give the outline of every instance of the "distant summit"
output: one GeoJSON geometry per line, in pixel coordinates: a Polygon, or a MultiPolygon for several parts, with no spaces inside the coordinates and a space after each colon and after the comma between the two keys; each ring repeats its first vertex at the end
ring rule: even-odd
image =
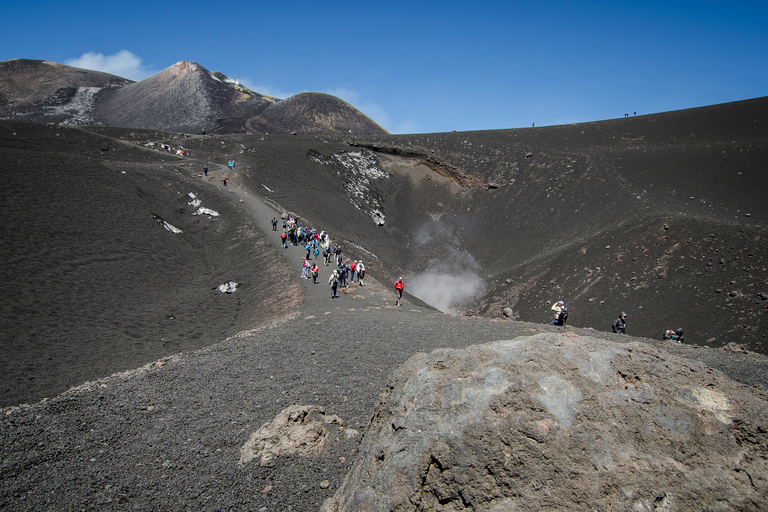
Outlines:
{"type": "Polygon", "coordinates": [[[294,131],[301,133],[319,134],[336,133],[352,133],[356,135],[375,135],[388,133],[379,125],[346,102],[332,95],[308,92],[295,95],[284,100],[275,102],[269,105],[261,114],[250,119],[245,124],[251,132],[290,133],[294,131]]]}
{"type": "Polygon", "coordinates": [[[211,72],[194,62],[182,61],[140,82],[136,82],[105,73],[81,69],[46,61],[15,59],[0,62],[0,118],[79,125],[99,125],[199,133],[294,133],[324,135],[339,135],[343,134],[370,135],[387,134],[385,130],[367,116],[339,98],[321,93],[303,93],[283,100],[254,92],[219,72],[211,72]]]}

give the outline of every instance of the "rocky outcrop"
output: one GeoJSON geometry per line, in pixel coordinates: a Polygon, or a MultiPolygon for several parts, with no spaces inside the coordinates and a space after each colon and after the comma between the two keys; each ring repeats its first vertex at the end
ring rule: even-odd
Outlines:
{"type": "Polygon", "coordinates": [[[765,510],[768,505],[768,409],[765,391],[740,385],[698,362],[677,358],[641,343],[617,344],[589,337],[550,333],[469,347],[465,350],[440,349],[428,354],[416,354],[398,370],[376,410],[361,445],[358,458],[337,494],[323,505],[323,511],[434,510],[438,511],[629,510],[765,510]]]}
{"type": "Polygon", "coordinates": [[[355,429],[343,430],[343,422],[337,415],[326,415],[323,408],[316,406],[308,406],[294,405],[283,410],[272,421],[265,424],[258,430],[254,432],[240,451],[240,463],[247,463],[254,459],[258,459],[261,466],[267,465],[276,457],[296,454],[306,457],[316,456],[322,452],[331,436],[328,429],[329,425],[335,425],[338,431],[351,438],[359,434],[355,429]]]}

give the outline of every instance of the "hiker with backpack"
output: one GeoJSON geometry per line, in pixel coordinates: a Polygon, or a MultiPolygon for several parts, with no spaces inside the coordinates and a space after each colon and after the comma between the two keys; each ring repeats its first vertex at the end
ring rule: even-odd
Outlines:
{"type": "Polygon", "coordinates": [[[618,333],[625,334],[626,332],[626,319],[627,315],[625,312],[621,312],[620,316],[614,321],[612,325],[612,329],[614,333],[618,333]]]}
{"type": "Polygon", "coordinates": [[[334,270],[330,277],[328,282],[331,286],[332,294],[331,298],[334,299],[337,297],[337,291],[339,284],[339,275],[337,270],[334,270]]]}
{"type": "Polygon", "coordinates": [[[554,318],[550,324],[551,325],[560,326],[564,326],[566,322],[568,313],[564,301],[560,300],[555,303],[551,308],[554,313],[554,318]]]}

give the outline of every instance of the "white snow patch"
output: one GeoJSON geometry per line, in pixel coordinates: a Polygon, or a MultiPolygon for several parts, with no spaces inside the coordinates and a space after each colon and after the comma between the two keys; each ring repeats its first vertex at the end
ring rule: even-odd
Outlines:
{"type": "Polygon", "coordinates": [[[191,200],[188,204],[193,207],[198,209],[190,215],[207,215],[210,217],[216,217],[220,216],[220,213],[216,211],[206,207],[202,207],[202,202],[195,193],[189,191],[188,195],[191,200]]]}
{"type": "Polygon", "coordinates": [[[205,207],[201,207],[196,210],[196,211],[191,214],[194,215],[207,215],[212,217],[216,217],[220,215],[219,213],[211,209],[205,207]]]}
{"type": "Polygon", "coordinates": [[[44,107],[44,110],[51,115],[69,115],[70,117],[62,122],[62,124],[73,125],[91,125],[96,123],[94,119],[90,115],[94,107],[95,95],[103,88],[99,87],[79,87],[73,98],[65,104],[48,106],[44,107]]]}
{"type": "Polygon", "coordinates": [[[229,294],[234,293],[239,285],[239,283],[233,281],[229,281],[229,282],[224,283],[217,287],[217,290],[223,293],[225,293],[229,294]]]}
{"type": "Polygon", "coordinates": [[[163,227],[169,231],[170,232],[176,234],[184,232],[181,229],[177,228],[166,221],[164,219],[162,222],[163,227]]]}
{"type": "Polygon", "coordinates": [[[192,199],[188,204],[194,207],[199,207],[202,203],[199,198],[197,198],[196,194],[195,194],[191,192],[187,195],[192,199]]]}
{"type": "Polygon", "coordinates": [[[326,158],[318,154],[309,156],[316,162],[334,167],[343,181],[343,186],[349,197],[351,203],[356,209],[366,212],[376,225],[383,225],[385,221],[385,216],[377,193],[371,189],[376,180],[388,179],[390,175],[378,167],[375,155],[371,152],[357,151],[353,152],[342,152],[334,154],[326,158]]]}
{"type": "Polygon", "coordinates": [[[168,231],[174,234],[182,233],[183,231],[181,229],[177,228],[166,221],[161,217],[156,214],[150,213],[151,217],[168,231]]]}

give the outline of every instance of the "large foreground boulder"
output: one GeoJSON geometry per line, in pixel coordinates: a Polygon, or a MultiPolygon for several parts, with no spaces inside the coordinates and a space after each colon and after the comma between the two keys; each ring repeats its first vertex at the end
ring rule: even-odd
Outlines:
{"type": "Polygon", "coordinates": [[[639,342],[620,344],[581,336],[551,333],[473,346],[463,350],[444,349],[414,356],[399,369],[380,403],[361,444],[359,457],[335,496],[322,505],[324,511],[429,511],[650,510],[768,510],[768,395],[764,390],[741,385],[699,362],[677,358],[639,342]]]}

